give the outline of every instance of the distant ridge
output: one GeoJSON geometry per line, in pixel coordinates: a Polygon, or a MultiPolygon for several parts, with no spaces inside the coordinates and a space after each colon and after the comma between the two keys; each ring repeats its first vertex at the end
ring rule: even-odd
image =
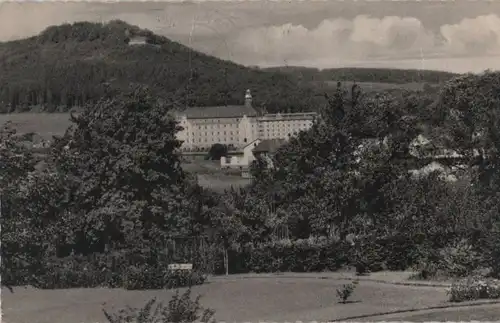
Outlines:
{"type": "Polygon", "coordinates": [[[346,81],[391,83],[395,84],[416,83],[425,82],[431,84],[441,84],[459,75],[454,73],[439,71],[428,70],[406,69],[372,68],[361,68],[351,67],[339,68],[323,69],[295,66],[285,66],[281,67],[274,67],[261,69],[265,71],[284,73],[302,81],[346,81]]]}

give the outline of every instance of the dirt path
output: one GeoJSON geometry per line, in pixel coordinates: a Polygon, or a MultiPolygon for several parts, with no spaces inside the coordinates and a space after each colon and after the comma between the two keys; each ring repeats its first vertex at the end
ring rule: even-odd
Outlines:
{"type": "Polygon", "coordinates": [[[421,310],[413,312],[392,314],[377,316],[372,316],[364,318],[359,318],[347,321],[365,322],[382,321],[405,321],[418,322],[441,321],[497,321],[500,317],[500,303],[496,303],[494,304],[488,304],[468,306],[459,306],[451,308],[421,310]]]}

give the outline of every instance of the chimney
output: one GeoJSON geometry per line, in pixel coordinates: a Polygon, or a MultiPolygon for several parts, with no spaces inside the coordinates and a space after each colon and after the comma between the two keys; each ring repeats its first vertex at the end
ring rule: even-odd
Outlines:
{"type": "Polygon", "coordinates": [[[245,107],[252,107],[252,96],[249,88],[246,92],[245,97],[245,107]]]}

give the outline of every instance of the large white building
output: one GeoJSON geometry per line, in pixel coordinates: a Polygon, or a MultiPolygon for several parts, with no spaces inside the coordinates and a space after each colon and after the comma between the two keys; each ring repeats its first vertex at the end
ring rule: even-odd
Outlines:
{"type": "Polygon", "coordinates": [[[189,151],[200,149],[208,149],[214,144],[218,143],[231,146],[237,149],[244,147],[258,139],[287,139],[303,130],[307,130],[313,123],[316,117],[316,113],[259,114],[252,106],[252,98],[250,90],[246,90],[244,106],[193,107],[176,113],[176,117],[183,129],[178,135],[178,139],[183,141],[182,150],[189,151]]]}

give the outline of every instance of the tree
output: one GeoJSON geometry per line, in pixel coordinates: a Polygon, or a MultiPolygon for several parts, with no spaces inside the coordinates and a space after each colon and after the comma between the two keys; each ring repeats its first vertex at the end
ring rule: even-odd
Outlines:
{"type": "Polygon", "coordinates": [[[500,72],[488,72],[478,75],[466,75],[458,77],[447,83],[442,89],[435,106],[441,117],[438,126],[441,131],[444,140],[449,148],[464,156],[468,159],[468,163],[476,175],[472,181],[478,191],[483,198],[483,203],[488,204],[497,214],[500,210],[500,170],[500,129],[500,112],[498,108],[500,101],[498,94],[500,87],[500,72]]]}
{"type": "Polygon", "coordinates": [[[154,100],[145,88],[137,87],[128,93],[120,95],[112,99],[103,99],[95,105],[89,105],[80,115],[72,115],[73,126],[56,143],[52,155],[57,168],[75,185],[72,189],[71,211],[73,226],[69,233],[73,235],[74,243],[73,248],[76,253],[86,254],[94,252],[103,252],[105,247],[112,248],[124,248],[138,252],[151,249],[164,243],[169,236],[182,235],[191,233],[193,207],[188,199],[190,184],[180,166],[180,160],[177,151],[181,144],[176,138],[176,134],[181,128],[168,113],[172,103],[161,104],[154,100]]]}
{"type": "Polygon", "coordinates": [[[226,157],[228,152],[228,147],[225,145],[218,143],[211,145],[209,152],[208,153],[208,157],[212,160],[220,160],[222,156],[223,157],[226,157]]]}
{"type": "Polygon", "coordinates": [[[0,128],[0,216],[2,233],[1,237],[2,275],[2,285],[24,283],[24,279],[33,274],[36,269],[36,264],[41,248],[40,240],[35,238],[38,231],[36,214],[26,212],[26,193],[30,188],[30,180],[37,164],[37,160],[30,151],[28,147],[31,141],[31,137],[17,134],[11,123],[7,123],[0,128]]]}
{"type": "Polygon", "coordinates": [[[219,203],[209,211],[209,216],[211,225],[215,230],[217,245],[221,246],[224,253],[224,262],[226,275],[229,275],[229,249],[237,250],[238,244],[240,237],[244,236],[247,231],[241,220],[242,215],[240,210],[238,208],[238,200],[240,197],[238,192],[234,190],[230,190],[221,195],[219,199],[219,203]]]}

